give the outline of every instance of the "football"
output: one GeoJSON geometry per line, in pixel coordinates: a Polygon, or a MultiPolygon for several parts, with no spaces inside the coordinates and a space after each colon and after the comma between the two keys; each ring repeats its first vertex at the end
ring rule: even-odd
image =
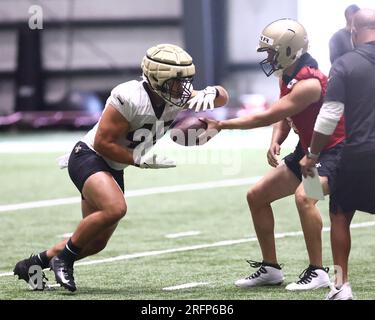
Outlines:
{"type": "Polygon", "coordinates": [[[189,116],[175,123],[173,127],[170,131],[170,138],[176,143],[183,146],[192,146],[203,145],[207,141],[199,141],[198,136],[204,132],[207,128],[207,123],[204,122],[195,117],[189,116]]]}

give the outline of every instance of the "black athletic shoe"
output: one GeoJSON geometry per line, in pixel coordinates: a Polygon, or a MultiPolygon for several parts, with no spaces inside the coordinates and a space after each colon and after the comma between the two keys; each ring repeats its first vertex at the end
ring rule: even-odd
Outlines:
{"type": "Polygon", "coordinates": [[[53,271],[55,275],[56,282],[65,288],[72,292],[76,291],[76,286],[74,280],[73,271],[73,266],[69,266],[64,260],[60,259],[56,256],[50,262],[50,266],[53,271]]]}
{"type": "Polygon", "coordinates": [[[13,270],[14,275],[28,283],[31,288],[36,291],[41,291],[46,288],[46,284],[48,280],[45,275],[45,274],[42,270],[41,262],[37,256],[32,254],[29,258],[19,261],[15,266],[13,270]]]}

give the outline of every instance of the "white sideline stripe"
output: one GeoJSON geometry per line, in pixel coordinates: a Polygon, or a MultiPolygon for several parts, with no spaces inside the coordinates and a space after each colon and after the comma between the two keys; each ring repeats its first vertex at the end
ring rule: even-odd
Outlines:
{"type": "Polygon", "coordinates": [[[199,231],[185,231],[187,232],[182,232],[178,233],[170,234],[165,235],[166,238],[175,238],[191,236],[198,235],[202,233],[199,231]]]}
{"type": "MultiPolygon", "coordinates": [[[[113,262],[117,261],[128,260],[136,258],[154,256],[166,254],[171,253],[191,251],[196,250],[209,248],[226,246],[244,243],[249,242],[257,241],[257,237],[253,237],[249,238],[234,240],[229,240],[221,241],[210,244],[204,244],[192,246],[177,248],[137,253],[125,255],[121,255],[116,257],[103,259],[84,261],[75,263],[75,266],[88,265],[92,265],[113,262]]],[[[275,238],[293,237],[303,235],[302,231],[293,232],[279,233],[275,234],[275,238]]],[[[363,228],[373,226],[375,226],[375,221],[366,222],[354,224],[351,225],[351,229],[363,228]]],[[[0,277],[9,276],[14,274],[11,271],[6,273],[0,273],[0,277]]],[[[331,229],[327,228],[324,228],[323,231],[327,232],[331,229]]]]}
{"type": "Polygon", "coordinates": [[[189,283],[173,286],[163,288],[162,290],[169,291],[184,289],[188,288],[192,288],[194,287],[207,285],[210,283],[208,282],[192,282],[194,283],[189,283]]]}
{"type": "MultiPolygon", "coordinates": [[[[158,187],[126,191],[125,194],[126,198],[132,197],[136,197],[150,195],[179,192],[201,190],[234,186],[238,186],[250,184],[253,184],[262,178],[259,176],[252,177],[237,179],[233,179],[214,181],[199,183],[186,184],[170,186],[158,187]]],[[[5,212],[45,207],[65,205],[71,204],[80,203],[81,199],[80,197],[72,197],[70,198],[66,198],[22,203],[5,205],[0,205],[0,212],[5,212]]]]}

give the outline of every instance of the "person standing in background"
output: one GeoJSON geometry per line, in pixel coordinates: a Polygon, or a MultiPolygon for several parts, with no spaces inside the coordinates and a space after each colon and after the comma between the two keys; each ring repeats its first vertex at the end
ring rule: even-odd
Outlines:
{"type": "Polygon", "coordinates": [[[342,150],[341,159],[337,168],[336,189],[332,190],[330,202],[331,234],[331,245],[334,265],[339,267],[340,272],[336,274],[335,284],[326,298],[330,300],[348,300],[353,298],[352,290],[348,278],[348,264],[351,245],[350,223],[356,210],[375,214],[375,90],[375,10],[362,9],[354,15],[351,34],[355,49],[343,56],[334,63],[330,72],[330,78],[324,103],[317,118],[310,146],[311,153],[316,154],[316,159],[304,157],[300,163],[303,176],[312,175],[311,171],[315,166],[320,153],[330,138],[343,114],[345,115],[346,142],[342,150]]]}
{"type": "Polygon", "coordinates": [[[329,42],[330,60],[332,64],[338,58],[347,52],[353,50],[351,39],[351,26],[353,17],[356,12],[361,9],[357,5],[353,4],[346,8],[345,13],[346,27],[339,30],[332,36],[329,42]]]}

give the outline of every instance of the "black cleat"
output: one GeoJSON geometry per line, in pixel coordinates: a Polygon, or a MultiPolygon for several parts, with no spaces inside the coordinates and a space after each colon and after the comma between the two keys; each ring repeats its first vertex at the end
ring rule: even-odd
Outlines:
{"type": "Polygon", "coordinates": [[[74,272],[73,266],[69,266],[64,260],[60,259],[56,256],[50,262],[50,266],[53,271],[55,275],[56,282],[65,288],[72,292],[76,291],[76,286],[74,281],[73,270],[74,272]]]}
{"type": "Polygon", "coordinates": [[[14,275],[23,280],[29,285],[32,290],[37,291],[41,291],[46,288],[46,284],[48,280],[42,270],[41,262],[38,257],[32,254],[29,258],[19,261],[15,266],[13,270],[14,275]]]}

